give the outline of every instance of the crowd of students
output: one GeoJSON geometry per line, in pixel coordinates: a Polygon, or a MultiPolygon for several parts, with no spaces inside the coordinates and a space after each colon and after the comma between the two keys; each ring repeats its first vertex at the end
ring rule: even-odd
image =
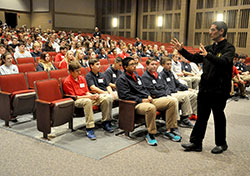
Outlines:
{"type": "MultiPolygon", "coordinates": [[[[32,28],[28,29],[24,27],[18,29],[0,28],[0,35],[1,39],[0,50],[0,75],[18,73],[18,67],[14,64],[13,59],[29,57],[40,57],[39,62],[36,67],[36,71],[47,71],[65,68],[69,70],[70,74],[64,82],[63,89],[65,93],[77,96],[75,103],[76,107],[84,109],[86,120],[87,137],[93,140],[97,138],[93,129],[95,128],[92,105],[101,105],[103,129],[109,132],[114,132],[111,125],[112,109],[112,103],[119,98],[126,100],[132,100],[137,103],[135,108],[136,113],[144,115],[148,132],[146,136],[146,140],[149,145],[157,145],[157,141],[154,136],[157,132],[155,120],[157,110],[165,112],[166,130],[163,134],[164,137],[176,142],[181,141],[181,135],[178,130],[178,126],[183,127],[192,128],[193,124],[190,120],[197,120],[197,92],[202,71],[202,65],[198,65],[194,63],[190,63],[175,50],[173,53],[168,53],[164,46],[153,45],[146,45],[136,37],[136,42],[127,44],[121,40],[119,41],[111,40],[109,36],[104,40],[101,33],[96,26],[93,36],[70,32],[49,30],[43,32],[38,28],[32,28]],[[109,60],[109,58],[115,58],[114,62],[103,74],[100,70],[100,59],[104,59],[109,60]],[[81,75],[81,67],[89,67],[90,70],[85,77],[81,75]],[[136,68],[143,68],[145,71],[141,77],[136,72],[136,68]],[[149,57],[146,61],[146,66],[139,62],[141,57],[149,57]],[[48,52],[57,51],[57,55],[52,60],[48,52]]],[[[232,80],[238,84],[242,98],[248,98],[245,91],[245,84],[249,84],[250,79],[250,75],[244,63],[244,59],[241,55],[239,61],[235,60],[235,66],[236,70],[232,80]]],[[[233,88],[232,89],[232,96],[234,95],[233,88]]]]}

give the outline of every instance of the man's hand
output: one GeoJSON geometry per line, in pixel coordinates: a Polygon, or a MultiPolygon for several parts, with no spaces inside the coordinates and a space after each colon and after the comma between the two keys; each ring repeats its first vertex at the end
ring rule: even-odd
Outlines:
{"type": "Polygon", "coordinates": [[[149,100],[151,104],[153,100],[153,98],[151,96],[148,96],[148,100],[149,100]]]}
{"type": "Polygon", "coordinates": [[[200,48],[199,48],[201,52],[200,55],[204,56],[203,57],[207,56],[207,52],[205,48],[201,42],[200,44],[200,48]]]}
{"type": "Polygon", "coordinates": [[[150,100],[147,98],[143,99],[142,98],[142,103],[150,103],[150,100]]]}
{"type": "Polygon", "coordinates": [[[90,97],[91,100],[97,100],[99,97],[99,95],[97,94],[91,94],[90,97]]]}
{"type": "Polygon", "coordinates": [[[180,43],[176,38],[172,39],[170,43],[175,46],[172,46],[173,48],[177,50],[181,50],[183,47],[183,42],[180,43]]]}

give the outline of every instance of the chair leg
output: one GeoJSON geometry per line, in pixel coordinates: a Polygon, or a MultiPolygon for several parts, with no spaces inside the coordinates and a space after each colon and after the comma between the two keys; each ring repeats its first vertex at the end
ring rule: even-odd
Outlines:
{"type": "Polygon", "coordinates": [[[43,133],[43,138],[48,140],[48,134],[44,132],[43,133]]]}
{"type": "Polygon", "coordinates": [[[33,114],[33,120],[36,120],[36,111],[34,111],[33,114]]]}
{"type": "Polygon", "coordinates": [[[69,122],[69,129],[73,130],[71,131],[73,132],[74,131],[73,126],[73,120],[72,118],[69,122]]]}
{"type": "Polygon", "coordinates": [[[131,137],[130,136],[130,132],[129,131],[125,131],[125,136],[131,137]]]}
{"type": "Polygon", "coordinates": [[[9,120],[5,120],[5,126],[8,127],[9,127],[9,120]]]}

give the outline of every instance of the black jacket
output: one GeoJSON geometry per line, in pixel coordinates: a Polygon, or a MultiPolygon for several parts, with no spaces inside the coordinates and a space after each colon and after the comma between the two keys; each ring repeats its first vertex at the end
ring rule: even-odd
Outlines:
{"type": "Polygon", "coordinates": [[[171,92],[172,93],[176,93],[178,91],[183,91],[188,90],[188,87],[185,85],[179,82],[180,81],[176,79],[174,75],[171,71],[166,71],[164,68],[160,74],[162,78],[168,86],[171,92]]]}
{"type": "Polygon", "coordinates": [[[135,73],[135,77],[136,81],[134,80],[132,76],[129,75],[124,71],[119,77],[116,82],[116,85],[118,93],[119,98],[125,100],[130,100],[138,102],[136,103],[141,103],[143,98],[148,98],[149,94],[150,95],[143,83],[140,76],[137,75],[137,73],[135,73]]]}
{"type": "Polygon", "coordinates": [[[192,62],[199,63],[203,63],[203,74],[201,75],[201,79],[199,87],[199,91],[202,92],[206,93],[207,92],[211,93],[222,94],[228,96],[231,89],[232,70],[233,64],[233,60],[235,51],[235,47],[232,44],[228,43],[226,39],[225,39],[217,44],[215,43],[212,45],[206,46],[205,48],[208,53],[206,57],[201,56],[199,53],[194,54],[194,55],[185,50],[184,48],[178,52],[182,55],[187,59],[192,62]]]}
{"type": "Polygon", "coordinates": [[[161,76],[157,72],[157,80],[154,75],[150,74],[147,70],[142,76],[142,80],[147,90],[149,91],[152,98],[158,98],[166,96],[171,94],[169,87],[167,86],[161,76]]]}
{"type": "Polygon", "coordinates": [[[111,83],[115,84],[117,79],[118,79],[118,77],[122,74],[121,70],[115,70],[112,66],[111,64],[110,66],[104,73],[106,80],[108,84],[111,83]]]}

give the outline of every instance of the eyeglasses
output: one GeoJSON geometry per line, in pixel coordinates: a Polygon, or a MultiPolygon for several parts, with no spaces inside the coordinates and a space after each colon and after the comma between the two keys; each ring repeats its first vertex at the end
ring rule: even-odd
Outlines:
{"type": "Polygon", "coordinates": [[[136,63],[131,63],[133,64],[128,64],[128,66],[136,66],[136,63]]]}

